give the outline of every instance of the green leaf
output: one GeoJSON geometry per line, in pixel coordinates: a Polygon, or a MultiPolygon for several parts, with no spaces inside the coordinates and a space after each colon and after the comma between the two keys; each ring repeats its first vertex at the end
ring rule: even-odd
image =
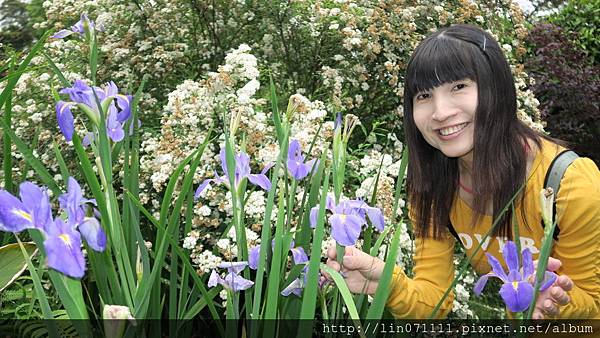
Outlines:
{"type": "MultiPolygon", "coordinates": [[[[340,273],[323,263],[321,263],[321,269],[328,273],[332,278],[336,285],[339,291],[346,306],[349,315],[357,327],[362,327],[356,306],[355,305],[352,295],[349,290],[345,281],[340,273]]],[[[361,337],[365,337],[364,332],[358,332],[361,337]]]]}
{"type": "Polygon", "coordinates": [[[391,288],[391,281],[394,267],[395,267],[401,232],[399,226],[397,226],[390,248],[391,248],[387,257],[383,272],[380,279],[373,301],[367,313],[367,319],[372,319],[377,320],[381,319],[391,288]]]}
{"type": "MultiPolygon", "coordinates": [[[[317,221],[310,258],[307,276],[307,282],[304,291],[300,317],[302,319],[313,319],[315,314],[315,310],[318,293],[318,278],[319,280],[318,268],[321,256],[320,250],[322,241],[324,236],[325,210],[327,193],[329,186],[329,167],[327,170],[322,188],[322,193],[317,221]]],[[[324,152],[320,162],[319,175],[321,175],[325,167],[326,152],[324,152]]],[[[309,332],[305,332],[303,334],[309,334],[309,332]]],[[[308,327],[303,329],[308,330],[308,327]]]]}
{"type": "MultiPolygon", "coordinates": [[[[0,247],[0,292],[2,291],[21,275],[27,267],[27,263],[25,258],[22,253],[18,243],[13,243],[0,247]]],[[[37,248],[35,244],[31,242],[22,243],[30,258],[36,254],[37,248]]]]}

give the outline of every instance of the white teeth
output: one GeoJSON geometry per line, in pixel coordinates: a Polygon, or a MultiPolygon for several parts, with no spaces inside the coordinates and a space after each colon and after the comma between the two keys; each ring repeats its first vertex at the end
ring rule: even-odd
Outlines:
{"type": "Polygon", "coordinates": [[[442,129],[439,130],[439,133],[444,136],[446,136],[457,132],[461,130],[466,127],[468,123],[465,122],[465,123],[442,129]]]}

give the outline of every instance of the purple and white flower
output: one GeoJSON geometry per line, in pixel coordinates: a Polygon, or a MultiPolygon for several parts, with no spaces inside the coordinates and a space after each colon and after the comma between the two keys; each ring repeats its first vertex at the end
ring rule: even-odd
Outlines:
{"type": "Polygon", "coordinates": [[[288,170],[293,177],[297,180],[301,180],[307,176],[313,169],[313,165],[315,168],[318,164],[318,159],[313,159],[305,162],[305,157],[302,153],[301,149],[300,144],[297,140],[293,140],[290,144],[288,149],[287,166],[288,170]],[[315,166],[315,162],[317,163],[315,166]]]}
{"type": "MultiPolygon", "coordinates": [[[[62,94],[68,94],[71,101],[58,101],[56,108],[56,114],[59,127],[64,136],[67,141],[71,141],[74,133],[74,118],[71,109],[73,106],[77,106],[85,112],[94,124],[98,125],[101,114],[99,109],[106,109],[106,131],[111,140],[118,142],[124,138],[124,132],[123,127],[126,122],[131,116],[131,109],[132,95],[119,94],[117,86],[112,81],[106,84],[104,88],[88,86],[83,80],[76,80],[72,87],[63,88],[59,93],[62,94]]],[[[86,134],[86,144],[88,144],[95,138],[93,134],[92,135],[86,134]]]]}
{"type": "Polygon", "coordinates": [[[89,20],[86,14],[81,14],[80,20],[75,24],[70,27],[70,29],[64,29],[51,36],[51,38],[60,39],[64,38],[73,34],[78,34],[82,38],[84,38],[87,30],[92,33],[96,31],[104,31],[103,27],[97,27],[93,21],[89,20]]]}
{"type": "MultiPolygon", "coordinates": [[[[269,179],[265,174],[273,165],[268,165],[262,170],[260,174],[251,174],[250,167],[250,158],[246,153],[240,152],[234,156],[235,160],[235,165],[234,180],[235,188],[236,190],[240,183],[246,177],[252,184],[260,186],[263,190],[269,190],[271,186],[271,183],[269,179]]],[[[197,199],[206,188],[210,188],[210,183],[219,184],[224,184],[229,187],[229,175],[227,166],[225,149],[223,147],[220,152],[221,167],[224,173],[224,176],[219,176],[215,170],[215,179],[208,179],[202,182],[195,192],[195,198],[197,199]]]]}
{"type": "MultiPolygon", "coordinates": [[[[503,283],[499,293],[510,311],[515,312],[522,312],[528,308],[534,296],[535,272],[532,255],[528,247],[522,251],[522,268],[519,267],[519,259],[516,244],[509,240],[505,245],[503,251],[503,256],[510,273],[506,274],[501,264],[495,257],[488,253],[485,253],[492,268],[492,271],[480,277],[474,288],[474,294],[480,295],[490,276],[501,279],[503,283]]],[[[552,285],[557,278],[556,274],[546,270],[543,283],[539,291],[545,290],[552,285]]]]}
{"type": "Polygon", "coordinates": [[[48,266],[70,277],[81,278],[85,272],[85,262],[81,247],[81,236],[83,236],[90,247],[96,251],[104,251],[106,247],[106,236],[98,220],[92,216],[93,210],[90,206],[96,202],[84,198],[79,185],[71,176],[68,180],[67,192],[59,197],[60,208],[66,212],[67,216],[66,221],[59,217],[53,218],[47,191],[30,182],[25,182],[20,185],[20,200],[4,190],[0,190],[0,231],[4,231],[16,233],[29,228],[40,230],[44,236],[44,248],[46,253],[48,266]]]}
{"type": "MultiPolygon", "coordinates": [[[[344,246],[351,246],[355,244],[362,231],[363,226],[367,224],[367,217],[375,228],[380,232],[384,230],[385,223],[382,211],[378,208],[368,206],[363,200],[345,200],[336,205],[331,197],[327,197],[326,208],[333,213],[328,219],[329,223],[332,227],[331,233],[336,242],[344,246]]],[[[310,223],[313,228],[316,226],[319,206],[316,206],[311,209],[310,216],[310,223]]]]}
{"type": "Polygon", "coordinates": [[[248,262],[243,261],[241,262],[227,262],[219,264],[218,267],[223,269],[226,268],[229,272],[223,277],[213,269],[208,281],[208,287],[213,287],[219,284],[228,289],[234,292],[245,290],[253,286],[254,282],[251,281],[242,277],[238,274],[248,265],[248,262]]]}

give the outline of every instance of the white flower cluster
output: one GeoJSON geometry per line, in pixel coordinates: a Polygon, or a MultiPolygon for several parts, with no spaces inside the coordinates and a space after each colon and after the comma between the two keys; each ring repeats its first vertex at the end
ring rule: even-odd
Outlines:
{"type": "MultiPolygon", "coordinates": [[[[400,167],[403,146],[401,142],[397,140],[393,134],[389,134],[389,138],[393,140],[392,155],[383,153],[375,147],[367,151],[366,155],[358,160],[350,162],[353,167],[360,168],[358,172],[360,177],[363,179],[355,193],[356,197],[370,200],[377,182],[377,206],[381,208],[387,221],[389,221],[393,211],[393,203],[395,196],[395,185],[400,167]]],[[[405,205],[404,199],[400,198],[398,202],[397,216],[402,214],[402,209],[405,205]]]]}
{"type": "MultiPolygon", "coordinates": [[[[413,255],[415,248],[415,244],[414,240],[410,237],[406,223],[400,223],[396,231],[400,231],[400,238],[397,256],[395,260],[396,264],[406,271],[412,267],[412,263],[413,255]]],[[[380,248],[379,247],[378,257],[383,260],[387,259],[388,246],[389,246],[394,235],[392,232],[386,238],[380,248]]]]}
{"type": "MultiPolygon", "coordinates": [[[[454,286],[454,298],[452,310],[449,316],[450,318],[471,319],[477,319],[477,316],[469,306],[471,292],[474,286],[476,276],[477,276],[471,266],[469,266],[458,283],[454,286]]],[[[456,268],[455,273],[457,274],[461,262],[460,258],[464,256],[464,254],[456,254],[453,260],[456,268]]]]}
{"type": "Polygon", "coordinates": [[[195,264],[199,273],[202,274],[210,273],[211,269],[216,269],[218,265],[222,262],[222,258],[215,256],[211,251],[207,250],[200,253],[191,255],[192,262],[195,264]]]}

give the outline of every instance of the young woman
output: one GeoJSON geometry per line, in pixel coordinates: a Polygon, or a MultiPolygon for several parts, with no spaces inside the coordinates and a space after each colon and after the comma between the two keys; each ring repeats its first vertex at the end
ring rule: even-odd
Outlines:
{"type": "MultiPolygon", "coordinates": [[[[470,257],[480,242],[484,242],[471,263],[480,275],[491,271],[485,255],[486,251],[503,263],[502,252],[505,242],[514,239],[512,232],[513,216],[518,225],[522,249],[528,247],[537,260],[543,234],[541,219],[540,196],[546,173],[552,161],[564,148],[529,128],[518,120],[515,84],[508,64],[497,42],[487,33],[475,26],[456,25],[440,30],[427,37],[415,50],[409,62],[405,81],[404,114],[405,135],[409,151],[407,182],[410,215],[416,235],[414,278],[409,277],[396,265],[387,306],[394,316],[401,318],[427,318],[454,278],[453,252],[457,237],[470,257]],[[524,183],[524,188],[515,200],[515,212],[500,213],[524,183]],[[498,216],[500,220],[489,239],[483,239],[498,216]]],[[[577,158],[568,168],[562,179],[556,202],[556,214],[560,231],[549,260],[548,269],[560,275],[552,286],[541,293],[536,304],[533,318],[600,318],[600,173],[594,162],[586,158],[577,158]]],[[[347,247],[341,269],[345,274],[348,286],[352,292],[374,293],[385,263],[353,247],[347,247]]],[[[452,308],[452,299],[448,296],[438,313],[438,317],[445,317],[452,308]]],[[[328,265],[339,270],[335,247],[328,250],[328,265]]]]}

